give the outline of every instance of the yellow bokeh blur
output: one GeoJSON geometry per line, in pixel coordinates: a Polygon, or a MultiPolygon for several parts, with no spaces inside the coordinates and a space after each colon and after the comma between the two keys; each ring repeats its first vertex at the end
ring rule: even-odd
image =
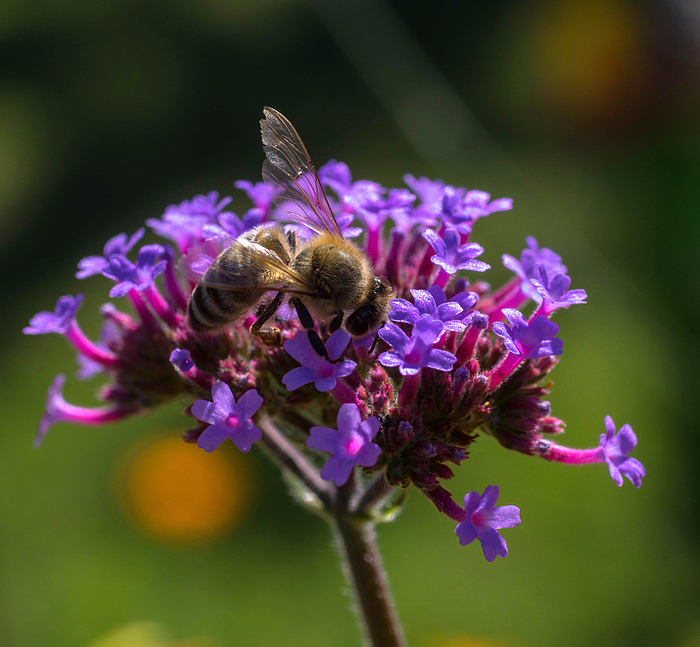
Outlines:
{"type": "Polygon", "coordinates": [[[494,642],[476,639],[464,638],[453,638],[435,645],[438,647],[506,647],[501,643],[494,643],[494,642]]]}
{"type": "Polygon", "coordinates": [[[194,445],[183,442],[179,437],[156,436],[132,447],[123,458],[117,473],[117,486],[128,515],[137,527],[153,538],[168,543],[198,545],[220,537],[239,525],[250,507],[250,481],[252,474],[245,461],[226,445],[209,454],[194,445]]]}
{"type": "Polygon", "coordinates": [[[111,630],[90,643],[87,647],[215,647],[213,642],[208,639],[202,638],[174,642],[167,639],[167,630],[160,624],[153,622],[133,622],[111,630]]]}

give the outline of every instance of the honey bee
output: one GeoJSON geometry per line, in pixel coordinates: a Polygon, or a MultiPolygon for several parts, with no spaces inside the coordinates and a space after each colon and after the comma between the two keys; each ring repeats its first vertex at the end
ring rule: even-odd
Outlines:
{"type": "Polygon", "coordinates": [[[200,279],[191,296],[188,309],[190,324],[195,331],[208,332],[224,328],[257,306],[257,319],[251,327],[251,333],[272,344],[279,343],[279,330],[263,327],[276,312],[287,294],[316,352],[327,357],[325,348],[314,328],[314,320],[330,321],[329,328],[332,333],[342,327],[355,338],[363,337],[385,322],[393,292],[387,283],[375,275],[372,263],[360,248],[344,238],[305,146],[289,120],[276,110],[265,106],[261,128],[263,148],[267,158],[263,164],[262,177],[274,200],[295,220],[316,233],[309,241],[298,237],[293,228],[259,226],[243,234],[218,256],[200,279]],[[274,298],[258,306],[267,294],[276,291],[274,298]]]}

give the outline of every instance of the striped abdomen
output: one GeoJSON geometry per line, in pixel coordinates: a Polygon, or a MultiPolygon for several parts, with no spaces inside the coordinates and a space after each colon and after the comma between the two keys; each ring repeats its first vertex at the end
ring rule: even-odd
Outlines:
{"type": "Polygon", "coordinates": [[[193,329],[198,332],[204,332],[213,331],[224,328],[251,310],[256,303],[264,296],[265,291],[259,290],[227,290],[206,287],[200,284],[196,286],[191,296],[188,309],[190,324],[193,329]]]}

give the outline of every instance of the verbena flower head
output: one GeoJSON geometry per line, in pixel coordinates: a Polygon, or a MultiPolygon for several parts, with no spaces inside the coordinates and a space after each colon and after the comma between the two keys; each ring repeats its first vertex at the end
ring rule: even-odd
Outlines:
{"type": "MultiPolygon", "coordinates": [[[[217,332],[197,332],[186,314],[195,279],[199,282],[225,248],[253,227],[274,223],[291,240],[311,235],[276,202],[290,197],[261,183],[236,182],[250,202],[242,218],[224,209],[231,200],[214,192],[166,208],[163,216],[146,221],[155,233],[175,243],[175,249],[154,243],[133,251],[144,230],[110,239],[101,255],[81,260],[79,277],[101,274],[112,280],[110,297],[128,296],[119,309],[110,303],[101,308],[105,333],[96,344],[82,333],[75,318],[83,296],[60,298],[53,312],[41,312],[32,319],[25,333],[59,332],[76,348],[88,376],[100,371],[107,378],[98,395],[104,406],[91,409],[70,405],[63,397],[64,375],[59,375],[50,388],[35,443],[40,443],[52,425],[61,422],[100,426],[181,398],[196,425],[183,438],[210,452],[228,437],[244,453],[259,441],[274,455],[288,454],[287,466],[317,465],[320,451],[332,454],[319,473],[304,482],[310,487],[326,478],[336,485],[385,489],[417,488],[444,514],[459,523],[457,533],[462,544],[480,539],[487,560],[508,552],[497,530],[520,522],[515,506],[494,507],[499,489],[466,495],[465,508],[455,502],[446,485],[478,436],[490,436],[507,449],[565,463],[606,463],[616,484],[626,476],[638,487],[645,472],[640,462],[627,456],[637,440],[628,424],[617,433],[609,418],[600,446],[581,451],[554,443],[565,423],[554,416],[548,398],[552,372],[564,348],[551,318],[557,308],[586,301],[583,290],[572,290],[561,257],[529,238],[519,260],[506,255],[503,261],[517,276],[493,291],[487,283],[467,284],[467,278],[490,267],[476,258],[485,250],[470,239],[478,219],[513,206],[508,198],[491,201],[487,193],[446,185],[441,181],[405,176],[407,187],[387,188],[368,180],[354,180],[347,165],[333,161],[322,167],[314,191],[325,185],[342,233],[355,241],[381,281],[368,287],[363,307],[384,312],[381,298],[392,299],[384,325],[351,343],[344,326],[353,311],[321,315],[313,299],[305,297],[315,331],[304,329],[285,281],[266,283],[250,307],[217,332]],[[280,305],[257,336],[250,327],[273,300],[280,305]],[[175,271],[183,267],[187,280],[175,271]]],[[[214,288],[213,301],[224,302],[214,288]]],[[[256,287],[242,281],[244,291],[256,287]]]]}

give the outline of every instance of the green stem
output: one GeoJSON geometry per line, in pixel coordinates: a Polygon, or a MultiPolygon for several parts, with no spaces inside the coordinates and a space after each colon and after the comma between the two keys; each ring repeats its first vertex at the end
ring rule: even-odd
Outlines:
{"type": "Polygon", "coordinates": [[[356,512],[350,507],[357,494],[356,470],[352,471],[347,482],[338,488],[323,480],[317,470],[306,458],[284,435],[268,416],[264,416],[257,422],[263,433],[262,444],[270,456],[284,472],[292,475],[317,497],[327,514],[327,518],[335,530],[344,565],[344,571],[355,594],[358,615],[369,645],[373,647],[406,647],[377,546],[374,522],[366,518],[368,508],[385,494],[388,487],[382,478],[377,480],[361,500],[365,503],[356,512]]]}
{"type": "Polygon", "coordinates": [[[361,520],[342,513],[336,515],[335,522],[339,546],[345,565],[345,572],[354,590],[359,613],[365,634],[371,647],[405,647],[405,642],[385,575],[377,545],[374,525],[371,521],[361,520]]]}

